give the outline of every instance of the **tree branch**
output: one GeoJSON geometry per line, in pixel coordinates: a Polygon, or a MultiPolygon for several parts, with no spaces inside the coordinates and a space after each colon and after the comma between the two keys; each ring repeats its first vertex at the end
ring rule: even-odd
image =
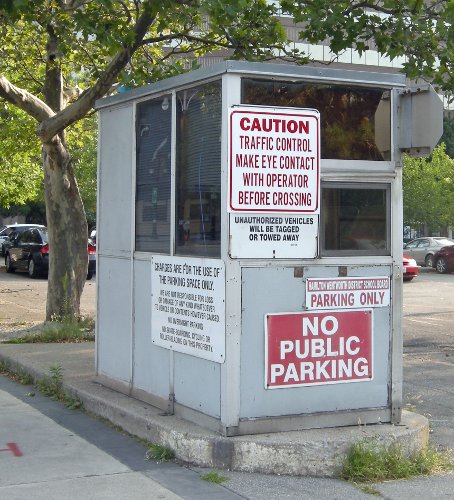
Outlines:
{"type": "Polygon", "coordinates": [[[97,76],[99,77],[100,72],[98,67],[94,59],[90,53],[78,39],[77,38],[76,42],[79,48],[85,55],[92,65],[97,76]]]}
{"type": "Polygon", "coordinates": [[[177,33],[179,34],[164,35],[148,38],[143,40],[141,45],[145,45],[178,39],[183,39],[194,42],[199,42],[203,46],[210,46],[215,45],[224,48],[230,48],[233,46],[226,42],[226,43],[216,40],[209,40],[205,38],[183,33],[177,33]]]}
{"type": "Polygon", "coordinates": [[[34,118],[40,123],[54,116],[55,114],[51,108],[40,99],[25,90],[15,86],[8,81],[4,76],[0,75],[0,97],[21,109],[34,118]]]}
{"type": "Polygon", "coordinates": [[[125,13],[126,17],[128,23],[132,21],[132,16],[130,11],[128,7],[123,0],[119,0],[120,5],[122,6],[125,13]]]}
{"type": "Polygon", "coordinates": [[[91,2],[93,0],[62,0],[61,3],[61,7],[63,11],[70,12],[78,9],[86,4],[91,2]]]}
{"type": "Polygon", "coordinates": [[[378,12],[390,15],[395,14],[396,9],[389,9],[384,7],[373,1],[372,2],[365,0],[367,1],[361,1],[357,3],[352,5],[342,13],[345,16],[350,15],[354,10],[361,9],[370,9],[371,12],[378,12]]]}
{"type": "Polygon", "coordinates": [[[83,118],[89,111],[93,107],[96,100],[104,96],[111,88],[121,70],[128,64],[132,55],[141,45],[142,41],[154,19],[154,18],[144,11],[139,18],[133,30],[135,34],[135,39],[132,45],[120,49],[102,73],[95,84],[89,89],[83,92],[77,100],[66,108],[42,122],[38,127],[38,135],[44,143],[49,141],[57,134],[73,123],[83,118]]]}

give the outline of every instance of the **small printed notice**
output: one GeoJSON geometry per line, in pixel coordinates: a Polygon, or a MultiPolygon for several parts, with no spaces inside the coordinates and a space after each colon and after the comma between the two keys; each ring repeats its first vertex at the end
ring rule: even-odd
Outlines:
{"type": "Polygon", "coordinates": [[[253,212],[315,214],[319,214],[320,178],[319,172],[320,156],[320,116],[318,111],[313,109],[285,108],[275,108],[255,106],[232,107],[230,111],[229,164],[229,201],[228,210],[234,212],[253,212]]]}
{"type": "Polygon", "coordinates": [[[268,314],[265,318],[265,388],[270,389],[300,386],[369,381],[373,378],[372,360],[372,310],[356,310],[354,311],[340,311],[268,314]]]}
{"type": "Polygon", "coordinates": [[[346,309],[386,307],[390,305],[390,278],[387,276],[380,277],[344,278],[307,278],[306,283],[306,307],[309,309],[346,309]]]}
{"type": "Polygon", "coordinates": [[[223,260],[164,256],[152,256],[151,297],[152,312],[151,317],[152,341],[155,345],[220,363],[225,362],[225,266],[223,260]]]}
{"type": "Polygon", "coordinates": [[[267,259],[280,258],[315,258],[317,253],[318,215],[270,214],[250,214],[230,213],[230,247],[229,251],[232,258],[263,258],[267,259]]]}

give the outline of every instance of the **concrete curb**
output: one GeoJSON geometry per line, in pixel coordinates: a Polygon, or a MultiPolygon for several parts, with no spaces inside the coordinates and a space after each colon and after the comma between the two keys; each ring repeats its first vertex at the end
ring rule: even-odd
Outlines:
{"type": "Polygon", "coordinates": [[[386,424],[309,430],[231,437],[224,437],[174,416],[165,416],[157,408],[102,386],[95,381],[93,345],[87,344],[40,344],[4,345],[0,347],[0,359],[15,368],[19,368],[38,379],[49,375],[49,367],[58,363],[63,368],[65,389],[80,398],[86,410],[104,418],[135,436],[172,449],[179,460],[203,467],[258,473],[323,477],[336,477],[347,450],[354,442],[370,437],[386,444],[397,442],[409,452],[425,448],[428,442],[428,420],[420,415],[404,411],[401,425],[386,424]]]}

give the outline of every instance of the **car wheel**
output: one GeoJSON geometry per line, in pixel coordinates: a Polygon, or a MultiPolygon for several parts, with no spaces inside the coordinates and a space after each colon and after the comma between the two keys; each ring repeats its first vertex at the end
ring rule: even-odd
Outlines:
{"type": "Polygon", "coordinates": [[[30,259],[28,263],[28,273],[29,277],[34,279],[39,277],[39,273],[37,272],[36,265],[33,259],[30,259]]]}
{"type": "Polygon", "coordinates": [[[427,255],[425,258],[425,266],[428,267],[434,267],[434,260],[433,255],[427,255]]]}
{"type": "Polygon", "coordinates": [[[413,280],[415,278],[413,277],[404,277],[403,280],[405,282],[409,282],[413,280]]]}
{"type": "Polygon", "coordinates": [[[436,269],[438,273],[444,274],[448,272],[448,265],[447,261],[444,257],[440,257],[437,261],[436,264],[436,269]]]}
{"type": "Polygon", "coordinates": [[[92,271],[88,271],[86,279],[89,280],[91,280],[93,277],[93,273],[92,271]]]}
{"type": "Polygon", "coordinates": [[[14,273],[15,271],[15,269],[13,265],[12,264],[11,259],[9,253],[6,256],[5,260],[6,272],[9,273],[14,273]]]}

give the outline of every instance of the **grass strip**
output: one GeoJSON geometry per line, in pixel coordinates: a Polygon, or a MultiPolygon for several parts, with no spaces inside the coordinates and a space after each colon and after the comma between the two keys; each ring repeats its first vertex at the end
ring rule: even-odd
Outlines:
{"type": "Polygon", "coordinates": [[[209,472],[200,476],[201,479],[208,482],[216,484],[221,484],[227,481],[228,479],[227,477],[223,476],[218,472],[215,470],[213,470],[209,472]]]}
{"type": "Polygon", "coordinates": [[[359,483],[368,482],[381,482],[387,480],[406,479],[421,475],[426,475],[454,470],[451,455],[449,451],[442,452],[431,448],[424,449],[408,454],[397,441],[390,444],[381,443],[372,439],[366,439],[353,444],[348,452],[342,465],[341,478],[351,482],[359,483]]]}
{"type": "Polygon", "coordinates": [[[74,343],[85,342],[94,340],[94,321],[91,317],[83,318],[79,321],[52,321],[45,324],[44,327],[37,332],[10,339],[2,342],[6,344],[44,343],[74,343]]]}

